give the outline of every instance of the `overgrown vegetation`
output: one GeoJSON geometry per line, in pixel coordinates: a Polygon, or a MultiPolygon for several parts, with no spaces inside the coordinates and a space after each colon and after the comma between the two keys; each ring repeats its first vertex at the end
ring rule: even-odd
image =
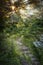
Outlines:
{"type": "MultiPolygon", "coordinates": [[[[33,43],[37,41],[39,41],[39,45],[41,41],[41,44],[43,44],[43,41],[40,40],[41,35],[41,33],[43,37],[43,14],[41,13],[43,13],[41,9],[41,12],[38,17],[36,14],[36,16],[32,15],[31,16],[26,18],[24,16],[24,19],[22,18],[20,13],[19,12],[20,8],[19,10],[19,7],[23,9],[25,9],[26,5],[32,3],[30,4],[34,4],[34,6],[32,7],[38,8],[38,6],[39,6],[39,10],[40,12],[40,8],[41,6],[38,5],[38,1],[36,1],[37,5],[36,5],[34,0],[30,0],[30,3],[27,3],[27,4],[23,2],[22,1],[23,0],[19,1],[19,4],[18,1],[14,3],[13,5],[14,5],[16,9],[14,13],[11,8],[12,4],[10,1],[6,0],[1,0],[0,3],[1,1],[0,5],[1,5],[0,9],[1,7],[0,14],[0,65],[22,65],[20,60],[20,56],[21,54],[18,48],[18,46],[17,46],[15,41],[19,38],[21,38],[22,36],[21,42],[25,45],[30,48],[32,54],[34,54],[38,59],[40,63],[40,65],[43,65],[43,46],[38,46],[38,43],[37,46],[39,47],[36,47],[33,43]],[[22,3],[21,5],[21,2],[22,3]]],[[[28,57],[24,56],[27,60],[27,61],[31,62],[31,61],[30,57],[26,58],[28,57]]]]}

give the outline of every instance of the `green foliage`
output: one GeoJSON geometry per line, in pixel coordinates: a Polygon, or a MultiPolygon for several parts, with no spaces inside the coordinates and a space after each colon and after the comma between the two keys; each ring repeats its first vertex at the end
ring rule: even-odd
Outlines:
{"type": "MultiPolygon", "coordinates": [[[[17,46],[15,49],[16,42],[15,44],[15,42],[16,38],[17,40],[18,38],[23,36],[22,40],[23,44],[29,47],[34,55],[38,58],[41,64],[42,65],[43,65],[43,54],[42,56],[43,52],[42,48],[36,48],[33,44],[33,42],[37,40],[40,41],[40,38],[39,38],[42,33],[43,35],[43,18],[39,19],[34,17],[29,18],[31,19],[26,19],[24,22],[21,18],[20,15],[16,14],[18,15],[14,14],[12,15],[8,18],[6,18],[7,16],[5,15],[11,11],[10,8],[10,2],[7,0],[1,0],[0,3],[1,1],[0,5],[1,5],[0,9],[1,7],[0,14],[0,65],[21,65],[20,62],[19,55],[20,53],[16,51],[17,46]],[[8,38],[13,37],[14,36],[15,37],[11,39],[11,41],[9,41],[10,39],[8,38]],[[14,42],[12,42],[13,40],[12,39],[14,39],[14,42]],[[8,4],[6,3],[9,2],[8,4]],[[8,5],[9,3],[9,7],[8,5]]],[[[25,57],[28,59],[26,60],[30,60],[30,58],[25,57]]],[[[36,6],[35,2],[31,0],[32,1],[36,6]]],[[[37,1],[36,2],[37,4],[37,1]]]]}

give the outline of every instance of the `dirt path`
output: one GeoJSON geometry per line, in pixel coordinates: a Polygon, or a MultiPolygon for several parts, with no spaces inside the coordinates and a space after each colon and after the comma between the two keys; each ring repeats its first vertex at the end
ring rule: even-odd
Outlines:
{"type": "Polygon", "coordinates": [[[17,41],[16,41],[19,46],[19,48],[22,53],[23,54],[28,56],[29,57],[30,57],[32,64],[29,64],[29,61],[28,63],[26,59],[22,57],[20,58],[21,62],[22,65],[39,65],[39,61],[37,59],[31,52],[29,48],[24,45],[23,46],[23,42],[22,44],[19,40],[17,41]]]}

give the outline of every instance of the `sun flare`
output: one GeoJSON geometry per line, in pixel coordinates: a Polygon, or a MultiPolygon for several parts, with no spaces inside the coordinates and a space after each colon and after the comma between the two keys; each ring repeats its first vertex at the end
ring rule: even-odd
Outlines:
{"type": "Polygon", "coordinates": [[[15,6],[11,6],[11,9],[14,10],[15,8],[15,6]]]}

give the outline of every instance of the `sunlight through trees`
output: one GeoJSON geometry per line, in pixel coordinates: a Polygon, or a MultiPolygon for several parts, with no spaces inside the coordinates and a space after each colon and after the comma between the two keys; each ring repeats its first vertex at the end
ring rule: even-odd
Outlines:
{"type": "Polygon", "coordinates": [[[43,65],[43,1],[41,0],[0,0],[0,65],[43,65]]]}

